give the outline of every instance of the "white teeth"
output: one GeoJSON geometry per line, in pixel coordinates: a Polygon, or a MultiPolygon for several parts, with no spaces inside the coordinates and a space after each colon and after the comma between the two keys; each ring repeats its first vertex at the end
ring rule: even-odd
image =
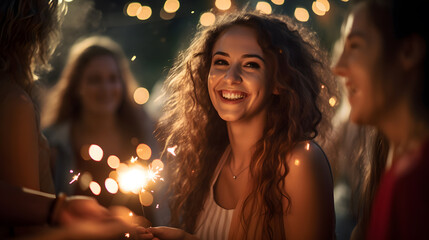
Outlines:
{"type": "Polygon", "coordinates": [[[230,100],[236,100],[244,98],[244,94],[240,93],[223,92],[222,92],[222,97],[230,100]]]}

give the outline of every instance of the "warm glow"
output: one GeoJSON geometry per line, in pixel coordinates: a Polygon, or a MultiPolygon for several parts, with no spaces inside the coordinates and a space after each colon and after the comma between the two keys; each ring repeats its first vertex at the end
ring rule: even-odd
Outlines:
{"type": "Polygon", "coordinates": [[[294,15],[297,20],[303,22],[307,22],[309,18],[309,14],[307,10],[305,8],[301,8],[299,7],[295,9],[294,15]]]}
{"type": "Polygon", "coordinates": [[[306,146],[306,147],[307,152],[310,148],[310,143],[307,143],[306,146]]]}
{"type": "Polygon", "coordinates": [[[91,146],[90,144],[89,150],[88,152],[90,157],[95,161],[101,161],[101,160],[103,157],[103,151],[101,147],[97,145],[93,144],[91,146]]]}
{"type": "Polygon", "coordinates": [[[146,186],[148,180],[147,178],[145,169],[140,165],[136,164],[131,167],[123,168],[118,168],[118,180],[121,191],[125,192],[132,192],[136,194],[140,191],[142,187],[146,186]]]}
{"type": "Polygon", "coordinates": [[[201,25],[205,26],[209,26],[214,24],[216,19],[215,15],[214,14],[210,12],[206,12],[201,15],[200,20],[201,25]]]}
{"type": "Polygon", "coordinates": [[[294,162],[295,166],[299,166],[300,164],[300,162],[297,158],[294,162]]]}
{"type": "Polygon", "coordinates": [[[114,194],[116,194],[118,191],[118,186],[117,182],[113,179],[111,178],[107,178],[105,181],[105,186],[108,192],[114,194]]]}
{"type": "Polygon", "coordinates": [[[82,146],[80,150],[80,152],[82,159],[86,160],[90,160],[91,158],[89,154],[89,145],[86,145],[86,144],[82,146]]]}
{"type": "Polygon", "coordinates": [[[330,10],[330,2],[329,4],[328,0],[315,0],[319,3],[321,3],[319,4],[317,5],[320,10],[327,12],[330,10]],[[321,5],[320,4],[323,5],[323,7],[318,5],[321,5]]]}
{"type": "Polygon", "coordinates": [[[331,97],[329,100],[329,103],[331,107],[334,107],[335,106],[337,102],[335,97],[331,97]]]}
{"type": "Polygon", "coordinates": [[[279,5],[280,5],[284,4],[284,0],[271,0],[274,4],[279,5]]]}
{"type": "Polygon", "coordinates": [[[151,193],[147,191],[141,191],[139,194],[140,203],[144,206],[150,206],[153,202],[153,197],[151,193]]]}
{"type": "Polygon", "coordinates": [[[131,61],[134,61],[136,58],[135,54],[131,59],[131,61]]]}
{"type": "Polygon", "coordinates": [[[142,5],[138,2],[132,2],[128,4],[126,11],[128,16],[133,17],[135,17],[137,14],[141,6],[142,5]]]}
{"type": "Polygon", "coordinates": [[[134,95],[133,96],[136,103],[141,105],[146,103],[148,101],[149,97],[149,92],[146,88],[140,87],[134,91],[134,95]]]}
{"type": "Polygon", "coordinates": [[[140,20],[145,20],[149,19],[152,14],[152,9],[148,6],[142,6],[137,14],[137,18],[140,20]]]}
{"type": "Polygon", "coordinates": [[[175,13],[170,13],[164,12],[166,11],[162,8],[160,11],[160,18],[164,20],[170,20],[174,18],[175,17],[175,13]]]}
{"type": "Polygon", "coordinates": [[[113,169],[114,169],[118,168],[120,163],[120,159],[116,156],[114,155],[110,155],[107,160],[107,162],[110,168],[111,167],[113,169]]]}
{"type": "Polygon", "coordinates": [[[258,2],[256,6],[256,10],[257,10],[265,14],[271,14],[272,12],[272,8],[270,4],[266,2],[261,1],[259,2],[258,2]]]}
{"type": "Polygon", "coordinates": [[[140,158],[144,160],[148,160],[151,156],[152,152],[150,147],[148,145],[144,144],[139,144],[137,147],[136,152],[139,158],[140,158]]]}
{"type": "Polygon", "coordinates": [[[180,7],[180,2],[177,0],[166,0],[166,1],[163,8],[166,13],[175,13],[180,7]]]}
{"type": "Polygon", "coordinates": [[[92,181],[89,185],[90,190],[91,190],[94,195],[99,195],[101,193],[101,189],[100,185],[96,182],[92,181]]]}
{"type": "Polygon", "coordinates": [[[109,174],[109,178],[111,178],[117,180],[118,179],[118,175],[117,171],[111,171],[109,174]]]}
{"type": "Polygon", "coordinates": [[[164,167],[164,166],[163,162],[159,159],[156,159],[152,161],[151,165],[152,169],[153,169],[161,171],[164,167]]]}
{"type": "Polygon", "coordinates": [[[324,8],[323,4],[319,3],[321,2],[314,1],[312,5],[312,9],[314,13],[320,16],[324,16],[325,15],[325,11],[322,11],[319,7],[318,9],[318,5],[322,5],[324,8]]]}
{"type": "Polygon", "coordinates": [[[350,0],[341,0],[344,2],[348,2],[350,0]]]}
{"type": "Polygon", "coordinates": [[[92,180],[92,177],[90,173],[88,172],[84,172],[80,177],[78,182],[81,189],[82,190],[84,191],[88,189],[89,185],[92,180]]]}
{"type": "Polygon", "coordinates": [[[229,0],[217,0],[215,2],[215,6],[220,10],[224,10],[222,11],[228,10],[231,6],[231,1],[229,0]]]}

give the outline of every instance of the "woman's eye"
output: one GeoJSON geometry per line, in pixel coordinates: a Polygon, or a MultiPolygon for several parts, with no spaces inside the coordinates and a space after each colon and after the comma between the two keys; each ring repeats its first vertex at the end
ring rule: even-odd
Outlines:
{"type": "Polygon", "coordinates": [[[213,64],[216,65],[228,65],[228,62],[224,60],[220,59],[219,60],[215,60],[213,64]]]}
{"type": "Polygon", "coordinates": [[[258,63],[254,62],[249,62],[245,64],[244,67],[246,67],[258,69],[260,68],[260,65],[258,63]]]}

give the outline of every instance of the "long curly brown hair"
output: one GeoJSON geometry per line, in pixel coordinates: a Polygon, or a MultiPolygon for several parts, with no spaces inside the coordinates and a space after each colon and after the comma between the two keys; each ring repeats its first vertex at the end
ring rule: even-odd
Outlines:
{"type": "MultiPolygon", "coordinates": [[[[257,197],[261,202],[265,214],[264,223],[265,235],[272,237],[273,228],[269,224],[275,215],[283,215],[282,198],[290,199],[283,187],[285,177],[288,173],[287,156],[298,142],[313,139],[319,134],[324,135],[329,121],[326,117],[334,112],[328,103],[328,97],[332,96],[331,89],[335,90],[329,69],[326,64],[326,57],[315,40],[315,35],[285,16],[266,15],[256,12],[241,11],[220,16],[214,25],[200,28],[187,50],[180,54],[169,74],[164,86],[164,93],[167,98],[156,132],[171,170],[172,188],[172,225],[180,227],[189,232],[194,232],[197,218],[201,211],[209,191],[210,182],[220,158],[229,143],[226,122],[219,117],[209,98],[207,81],[212,59],[212,48],[221,33],[232,26],[238,25],[250,27],[256,31],[258,42],[262,49],[268,66],[267,75],[268,82],[267,93],[272,93],[275,87],[279,94],[271,94],[267,104],[268,114],[263,136],[256,144],[250,167],[250,173],[255,182],[250,197],[257,197]],[[177,146],[175,157],[165,151],[168,147],[177,146]]],[[[241,220],[246,225],[248,220],[242,215],[241,220]]]]}
{"type": "Polygon", "coordinates": [[[34,70],[40,69],[49,68],[48,59],[53,52],[58,42],[60,20],[64,11],[64,4],[58,4],[58,0],[9,0],[0,2],[0,73],[5,75],[14,81],[30,95],[33,84],[34,76],[34,70]]]}

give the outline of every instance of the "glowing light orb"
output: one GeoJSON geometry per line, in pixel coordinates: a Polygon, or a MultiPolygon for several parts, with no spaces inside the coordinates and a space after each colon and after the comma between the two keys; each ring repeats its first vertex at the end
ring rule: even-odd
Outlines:
{"type": "Polygon", "coordinates": [[[164,168],[164,164],[160,159],[156,159],[152,161],[151,165],[152,169],[160,170],[160,171],[164,168]]]}
{"type": "Polygon", "coordinates": [[[336,105],[337,101],[335,97],[331,97],[329,100],[329,103],[331,107],[334,107],[336,105]]]}
{"type": "Polygon", "coordinates": [[[149,97],[149,92],[146,88],[140,87],[134,91],[133,98],[136,103],[141,105],[146,103],[148,101],[149,97]]]}
{"type": "Polygon", "coordinates": [[[317,0],[315,1],[321,4],[317,4],[318,8],[323,11],[328,12],[330,9],[330,2],[329,4],[328,0],[317,0]]]}
{"type": "Polygon", "coordinates": [[[296,159],[294,162],[295,167],[296,166],[299,166],[300,164],[300,160],[296,159]]]}
{"type": "Polygon", "coordinates": [[[284,0],[271,0],[274,4],[279,5],[280,5],[284,4],[284,0]]]}
{"type": "Polygon", "coordinates": [[[118,179],[120,190],[126,193],[128,192],[132,192],[136,194],[140,192],[142,188],[142,187],[146,186],[148,181],[146,171],[141,165],[134,165],[131,167],[118,168],[118,179]]]}
{"type": "Polygon", "coordinates": [[[256,6],[256,10],[257,10],[265,14],[271,14],[272,12],[272,8],[270,4],[266,2],[262,1],[258,2],[256,6]]]}
{"type": "Polygon", "coordinates": [[[127,15],[131,17],[135,17],[139,11],[140,7],[141,9],[141,4],[138,2],[132,2],[128,4],[126,10],[127,15]]]}
{"type": "Polygon", "coordinates": [[[294,15],[297,20],[303,22],[307,22],[309,18],[309,14],[307,10],[305,8],[301,8],[299,7],[295,9],[294,15]]]}
{"type": "Polygon", "coordinates": [[[319,3],[321,2],[314,1],[312,5],[312,9],[314,13],[320,16],[324,16],[326,11],[321,10],[317,5],[322,5],[323,7],[324,8],[323,4],[319,3]]]}
{"type": "Polygon", "coordinates": [[[143,191],[139,193],[139,197],[140,203],[144,206],[150,206],[153,202],[153,197],[151,193],[147,191],[143,191]]]}
{"type": "Polygon", "coordinates": [[[92,181],[89,185],[89,187],[91,191],[94,195],[99,195],[101,193],[101,189],[100,185],[96,182],[92,181]]]}
{"type": "Polygon", "coordinates": [[[105,186],[106,190],[110,193],[115,194],[118,192],[119,187],[117,183],[114,179],[110,178],[107,178],[105,181],[105,186]]]}
{"type": "Polygon", "coordinates": [[[111,167],[113,169],[114,169],[118,168],[120,163],[120,159],[116,156],[114,155],[110,155],[107,160],[107,162],[110,168],[111,167]]]}
{"type": "Polygon", "coordinates": [[[228,10],[231,6],[232,5],[230,0],[217,0],[215,2],[215,6],[220,10],[224,10],[222,11],[228,10]]]}
{"type": "Polygon", "coordinates": [[[136,58],[135,54],[131,59],[131,61],[134,61],[136,58]]]}
{"type": "Polygon", "coordinates": [[[78,182],[81,189],[84,191],[88,189],[89,185],[92,180],[92,175],[88,172],[84,172],[80,177],[78,182]]]}
{"type": "Polygon", "coordinates": [[[95,144],[91,144],[93,145],[90,145],[89,150],[88,152],[90,157],[95,161],[101,161],[101,160],[103,157],[103,151],[101,147],[95,144]]]}
{"type": "Polygon", "coordinates": [[[146,20],[150,18],[152,14],[152,9],[148,6],[141,6],[141,8],[140,8],[138,13],[136,14],[138,15],[136,15],[139,20],[146,20]]]}
{"type": "Polygon", "coordinates": [[[310,143],[307,143],[306,146],[306,150],[309,151],[310,147],[310,143]]]}
{"type": "Polygon", "coordinates": [[[139,158],[146,160],[150,159],[152,153],[151,148],[147,145],[142,143],[137,146],[136,152],[139,158]]]}
{"type": "Polygon", "coordinates": [[[180,7],[180,2],[177,0],[166,0],[165,4],[164,2],[164,6],[163,8],[166,13],[173,13],[177,12],[177,11],[180,7]]]}
{"type": "Polygon", "coordinates": [[[201,14],[200,21],[201,25],[206,26],[210,26],[214,24],[216,19],[216,17],[213,13],[209,12],[208,12],[201,14]]]}

